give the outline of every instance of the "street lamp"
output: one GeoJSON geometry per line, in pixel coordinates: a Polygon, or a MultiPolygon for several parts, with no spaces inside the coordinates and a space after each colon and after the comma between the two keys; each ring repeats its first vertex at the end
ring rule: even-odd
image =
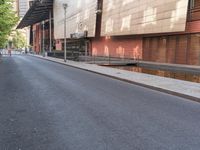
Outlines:
{"type": "Polygon", "coordinates": [[[49,51],[52,52],[52,21],[51,10],[49,10],[49,51]]]}
{"type": "Polygon", "coordinates": [[[66,63],[66,11],[68,6],[69,5],[65,3],[63,4],[64,12],[64,60],[66,63]]]}
{"type": "Polygon", "coordinates": [[[43,42],[42,47],[42,55],[45,56],[45,23],[46,22],[42,21],[42,29],[43,27],[42,36],[42,41],[43,39],[42,44],[43,42]]]}

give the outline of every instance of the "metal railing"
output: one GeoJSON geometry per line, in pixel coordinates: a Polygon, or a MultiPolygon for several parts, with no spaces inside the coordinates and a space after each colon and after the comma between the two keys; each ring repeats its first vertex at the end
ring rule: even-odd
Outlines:
{"type": "Polygon", "coordinates": [[[124,58],[120,57],[106,56],[79,56],[79,61],[84,62],[86,62],[92,64],[107,65],[132,65],[136,64],[141,60],[138,58],[136,59],[128,57],[122,57],[124,58]]]}

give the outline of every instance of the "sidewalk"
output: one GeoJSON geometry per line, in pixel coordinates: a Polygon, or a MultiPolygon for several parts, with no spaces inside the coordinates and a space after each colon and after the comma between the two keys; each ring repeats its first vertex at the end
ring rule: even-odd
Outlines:
{"type": "Polygon", "coordinates": [[[67,61],[66,63],[61,59],[49,57],[43,57],[39,55],[34,55],[30,54],[30,56],[34,56],[43,59],[59,63],[61,64],[70,66],[88,71],[103,75],[117,79],[138,85],[142,86],[161,91],[167,93],[190,99],[196,101],[200,102],[200,84],[198,83],[194,83],[186,81],[179,80],[168,78],[162,77],[146,74],[134,72],[127,71],[113,68],[100,66],[93,64],[89,64],[81,62],[67,61]]]}

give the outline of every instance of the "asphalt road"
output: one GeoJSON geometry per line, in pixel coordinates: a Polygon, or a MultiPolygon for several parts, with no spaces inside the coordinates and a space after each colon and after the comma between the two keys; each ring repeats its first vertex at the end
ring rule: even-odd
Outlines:
{"type": "Polygon", "coordinates": [[[195,102],[163,93],[120,81],[92,73],[62,65],[32,57],[28,56],[14,56],[10,57],[4,57],[0,64],[0,150],[200,150],[200,104],[195,102]]]}

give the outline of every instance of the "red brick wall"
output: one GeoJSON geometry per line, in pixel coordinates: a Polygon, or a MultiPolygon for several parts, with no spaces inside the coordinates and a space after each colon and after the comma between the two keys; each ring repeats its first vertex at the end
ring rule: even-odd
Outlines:
{"type": "Polygon", "coordinates": [[[176,45],[177,43],[177,46],[175,50],[174,48],[175,54],[175,63],[180,64],[187,64],[187,56],[188,58],[187,54],[187,50],[190,48],[187,47],[189,40],[188,42],[188,38],[187,35],[179,35],[181,36],[176,36],[178,37],[177,41],[176,45]]]}
{"type": "Polygon", "coordinates": [[[186,28],[186,32],[193,33],[200,32],[200,20],[198,21],[188,22],[186,28]]]}
{"type": "Polygon", "coordinates": [[[165,63],[184,64],[193,65],[200,65],[200,34],[180,34],[182,35],[177,35],[152,37],[148,37],[144,38],[143,49],[143,60],[148,61],[158,62],[165,63]]]}
{"type": "Polygon", "coordinates": [[[41,35],[41,29],[39,24],[35,24],[34,26],[33,24],[33,33],[34,31],[33,37],[34,35],[33,40],[33,50],[37,53],[41,52],[40,51],[40,47],[41,35]]]}
{"type": "MultiPolygon", "coordinates": [[[[36,53],[40,53],[42,47],[41,46],[42,42],[41,44],[42,41],[43,31],[40,24],[38,23],[39,24],[34,24],[33,27],[33,33],[34,31],[33,38],[33,49],[36,53]]],[[[48,50],[49,48],[49,29],[45,29],[44,35],[45,37],[45,49],[48,50]]],[[[53,32],[52,30],[52,39],[54,39],[53,32]]]]}
{"type": "Polygon", "coordinates": [[[187,55],[188,56],[187,60],[188,58],[188,64],[193,65],[200,65],[200,35],[196,34],[192,34],[189,40],[190,40],[189,42],[189,46],[187,47],[189,47],[187,55]]]}
{"type": "Polygon", "coordinates": [[[124,37],[119,38],[115,38],[111,37],[112,38],[104,38],[106,37],[99,39],[93,39],[91,43],[92,49],[92,55],[99,56],[108,56],[112,57],[129,58],[137,58],[142,59],[142,38],[122,38],[124,37]]]}

